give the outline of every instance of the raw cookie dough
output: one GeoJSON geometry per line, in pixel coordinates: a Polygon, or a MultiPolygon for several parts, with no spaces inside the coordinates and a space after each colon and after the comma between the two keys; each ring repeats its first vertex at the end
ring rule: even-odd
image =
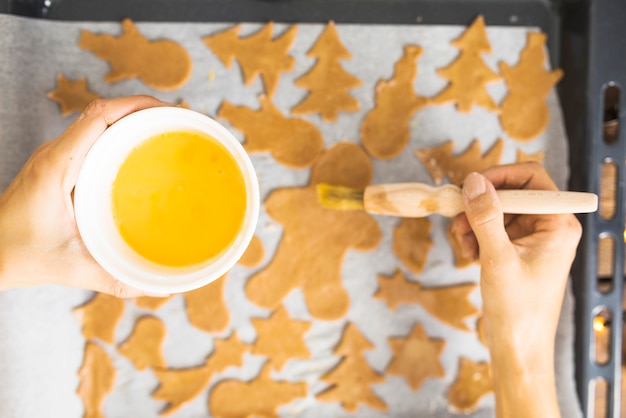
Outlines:
{"type": "Polygon", "coordinates": [[[152,395],[153,399],[164,401],[167,403],[165,407],[160,414],[162,416],[168,415],[176,411],[196,397],[205,389],[209,382],[212,375],[210,370],[205,366],[201,367],[182,369],[155,369],[154,373],[160,384],[152,395]]]}
{"type": "Polygon", "coordinates": [[[263,243],[259,237],[255,235],[252,239],[248,247],[240,259],[237,264],[250,268],[258,266],[263,260],[265,255],[265,251],[263,243]]]}
{"type": "Polygon", "coordinates": [[[453,408],[463,413],[467,414],[473,412],[477,407],[480,399],[493,391],[493,382],[490,362],[475,362],[465,357],[461,357],[459,363],[459,369],[457,379],[450,388],[448,395],[448,400],[453,408]]]}
{"type": "Polygon", "coordinates": [[[422,48],[412,45],[404,47],[404,55],[396,62],[393,77],[389,80],[381,80],[377,83],[375,93],[375,106],[365,117],[360,130],[362,143],[369,154],[378,159],[390,159],[401,153],[408,143],[410,135],[409,122],[415,112],[429,103],[428,99],[416,95],[413,85],[414,80],[417,75],[417,60],[422,52],[422,48]]]}
{"type": "Polygon", "coordinates": [[[162,40],[150,41],[141,34],[129,18],[122,21],[123,34],[118,37],[106,34],[98,35],[83,29],[79,42],[79,47],[92,52],[101,59],[109,62],[111,70],[105,77],[105,82],[112,83],[137,77],[147,85],[158,90],[168,91],[181,87],[191,76],[192,62],[188,52],[179,44],[170,40],[162,40]]]}
{"type": "Polygon", "coordinates": [[[134,300],[135,305],[142,308],[154,311],[158,309],[173,297],[172,295],[165,297],[155,297],[145,296],[139,297],[134,300]]]}
{"type": "Polygon", "coordinates": [[[363,336],[353,323],[348,323],[345,329],[341,341],[332,353],[342,357],[334,368],[322,376],[321,380],[331,385],[316,395],[317,399],[324,402],[339,402],[347,412],[356,412],[361,404],[386,412],[389,406],[371,390],[370,386],[384,381],[385,377],[370,367],[362,351],[374,349],[374,345],[363,336]]]}
{"type": "Polygon", "coordinates": [[[443,339],[429,338],[421,324],[416,324],[410,333],[405,337],[392,337],[388,339],[390,347],[393,352],[393,357],[386,370],[386,374],[397,375],[403,377],[414,392],[418,390],[426,379],[431,378],[438,378],[446,376],[442,365],[439,360],[446,343],[443,339]]]}
{"type": "Polygon", "coordinates": [[[453,252],[455,266],[457,269],[461,269],[477,263],[478,261],[471,258],[465,257],[462,252],[461,242],[457,238],[452,230],[453,223],[450,223],[447,229],[446,236],[453,252]]]}
{"type": "Polygon", "coordinates": [[[483,16],[479,16],[462,35],[451,43],[461,51],[457,59],[451,63],[448,67],[438,70],[437,74],[450,82],[432,101],[435,104],[455,103],[458,111],[464,113],[470,112],[475,104],[493,112],[499,112],[498,107],[486,89],[486,84],[500,80],[500,76],[492,71],[484,62],[481,55],[485,53],[491,53],[491,47],[487,35],[483,16]]]}
{"type": "Polygon", "coordinates": [[[519,163],[531,161],[542,163],[545,157],[545,152],[541,151],[536,153],[530,154],[528,154],[523,151],[518,149],[516,155],[516,162],[519,163]]]}
{"type": "Polygon", "coordinates": [[[470,283],[429,288],[424,288],[417,282],[409,281],[402,271],[398,269],[391,277],[378,275],[379,288],[373,297],[385,301],[391,310],[395,310],[401,304],[419,303],[424,309],[436,318],[448,325],[463,331],[471,331],[465,322],[466,319],[477,314],[478,310],[469,300],[469,295],[476,289],[477,285],[470,283]]]}
{"type": "Polygon", "coordinates": [[[288,360],[293,358],[302,359],[307,359],[312,356],[304,340],[305,335],[311,326],[311,322],[291,319],[285,309],[281,306],[268,318],[251,318],[252,323],[257,332],[257,338],[251,350],[252,354],[267,356],[269,360],[268,364],[279,372],[288,360]]]}
{"type": "Polygon", "coordinates": [[[102,410],[102,406],[105,398],[114,388],[116,372],[115,368],[111,360],[104,350],[97,344],[93,342],[86,342],[83,362],[78,373],[80,382],[76,392],[83,402],[84,408],[84,418],[105,418],[102,410]]]}
{"type": "Polygon", "coordinates": [[[288,54],[297,34],[297,26],[293,25],[282,34],[273,39],[274,23],[270,22],[257,32],[247,37],[239,37],[240,25],[234,26],[226,30],[203,38],[205,44],[227,68],[231,68],[234,58],[238,61],[241,68],[246,85],[251,85],[257,75],[261,75],[267,96],[272,97],[275,92],[281,73],[291,71],[295,64],[295,59],[288,54]]]}
{"type": "Polygon", "coordinates": [[[428,255],[433,245],[433,241],[430,237],[431,225],[431,221],[427,218],[402,218],[399,225],[394,228],[393,239],[393,252],[398,258],[412,273],[417,274],[421,273],[425,266],[428,255]]]}
{"type": "Polygon", "coordinates": [[[215,281],[195,290],[184,293],[185,303],[188,318],[191,325],[201,330],[208,332],[219,332],[225,330],[229,323],[230,315],[224,300],[223,291],[228,272],[215,281]]]}
{"type": "Polygon", "coordinates": [[[242,367],[244,354],[250,350],[249,346],[241,342],[236,333],[233,332],[226,340],[215,339],[215,347],[203,366],[181,369],[153,369],[160,384],[151,396],[155,399],[164,401],[168,403],[160,415],[166,415],[176,411],[201,393],[207,386],[213,374],[218,373],[231,366],[242,367]]]}
{"type": "Polygon", "coordinates": [[[125,308],[125,300],[103,293],[95,293],[95,296],[89,301],[73,310],[74,315],[82,324],[82,333],[86,340],[99,339],[106,343],[113,344],[115,341],[115,333],[116,327],[124,312],[125,308]]]}
{"type": "Polygon", "coordinates": [[[512,67],[503,62],[498,65],[508,88],[508,93],[502,103],[502,111],[500,115],[500,121],[504,130],[511,138],[521,141],[530,141],[546,129],[549,119],[549,111],[546,98],[555,85],[563,77],[563,71],[559,69],[552,71],[545,70],[547,58],[545,45],[546,41],[546,34],[531,31],[528,35],[528,41],[526,47],[522,51],[517,65],[512,67]]]}
{"type": "Polygon", "coordinates": [[[118,346],[118,350],[121,354],[132,362],[137,370],[143,370],[150,367],[156,367],[163,368],[167,366],[162,351],[162,346],[165,338],[166,332],[165,326],[161,320],[152,316],[143,316],[138,319],[129,338],[118,346]]]}
{"type": "Polygon", "coordinates": [[[428,149],[417,150],[416,154],[425,166],[432,177],[436,185],[440,185],[443,182],[444,176],[447,176],[453,184],[461,185],[467,175],[474,171],[479,172],[485,169],[499,164],[502,154],[504,146],[504,141],[499,138],[483,156],[481,153],[481,144],[477,139],[472,142],[465,152],[457,156],[453,155],[454,149],[454,141],[448,141],[439,146],[428,149]]]}
{"type": "Polygon", "coordinates": [[[341,272],[342,262],[348,248],[365,251],[374,249],[381,240],[381,232],[378,223],[367,213],[360,211],[340,211],[323,208],[318,201],[316,184],[325,183],[362,189],[371,182],[372,166],[370,159],[358,145],[351,143],[337,143],[326,151],[314,165],[309,186],[284,188],[273,191],[266,200],[265,207],[268,214],[285,229],[273,259],[266,268],[251,277],[246,285],[246,295],[251,302],[268,309],[275,309],[293,288],[300,287],[309,311],[313,317],[325,320],[339,319],[346,314],[350,303],[349,297],[342,283],[341,272]]]}
{"type": "Polygon", "coordinates": [[[244,147],[248,153],[269,151],[278,162],[288,167],[295,168],[309,167],[321,153],[324,146],[322,134],[314,124],[303,119],[290,118],[282,114],[266,95],[259,96],[260,107],[257,111],[244,106],[236,106],[227,101],[223,101],[218,111],[218,117],[226,120],[236,129],[242,132],[245,137],[244,147]]]}
{"type": "Polygon", "coordinates": [[[55,90],[50,91],[47,95],[48,98],[58,103],[61,108],[61,116],[67,116],[75,112],[82,112],[85,107],[93,100],[100,98],[100,95],[90,90],[88,86],[86,77],[82,77],[76,80],[67,79],[63,74],[58,74],[56,79],[57,81],[57,86],[55,90]]]}
{"type": "Polygon", "coordinates": [[[343,59],[351,59],[352,57],[350,53],[341,42],[334,23],[330,21],[319,37],[316,43],[307,53],[307,57],[318,59],[309,72],[297,79],[294,83],[297,87],[309,90],[309,94],[291,110],[291,114],[298,115],[319,113],[324,121],[336,121],[339,111],[352,112],[360,110],[360,104],[354,97],[349,94],[348,90],[360,86],[362,81],[344,70],[339,61],[343,59]]]}
{"type": "Polygon", "coordinates": [[[307,384],[302,382],[296,383],[275,380],[270,375],[272,368],[267,362],[263,367],[258,377],[247,382],[232,379],[218,382],[210,393],[209,402],[209,409],[212,416],[224,418],[259,417],[278,418],[277,409],[282,405],[289,403],[298,398],[306,397],[307,391],[307,384]]]}

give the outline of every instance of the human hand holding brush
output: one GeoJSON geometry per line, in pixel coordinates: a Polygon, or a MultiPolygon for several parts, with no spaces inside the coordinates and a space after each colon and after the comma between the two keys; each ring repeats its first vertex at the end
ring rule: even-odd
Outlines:
{"type": "Polygon", "coordinates": [[[480,260],[481,272],[480,282],[487,338],[491,356],[497,417],[560,417],[555,388],[554,354],[556,329],[569,273],[582,232],[581,225],[572,214],[530,215],[505,215],[495,189],[507,189],[558,190],[545,169],[535,162],[490,168],[481,174],[473,173],[466,178],[462,189],[464,213],[453,219],[452,230],[466,256],[480,260]]]}
{"type": "MultiPolygon", "coordinates": [[[[423,183],[402,183],[369,185],[364,190],[322,183],[317,185],[318,198],[323,207],[339,210],[364,210],[372,214],[406,217],[424,217],[435,214],[451,217],[457,215],[465,210],[461,188],[453,184],[436,187],[423,183]]],[[[598,206],[598,196],[592,193],[546,190],[514,189],[516,190],[500,190],[496,191],[504,213],[523,214],[587,213],[596,211],[598,206]]]]}
{"type": "Polygon", "coordinates": [[[455,217],[452,221],[452,230],[466,258],[479,259],[481,267],[481,291],[485,325],[492,364],[497,416],[509,418],[560,417],[555,384],[554,355],[556,330],[569,272],[581,234],[581,226],[573,214],[597,211],[597,196],[591,193],[560,192],[541,164],[523,163],[490,168],[481,174],[473,173],[466,178],[462,188],[452,185],[435,188],[425,184],[411,183],[368,186],[364,191],[330,185],[318,185],[318,196],[321,204],[331,209],[346,210],[365,210],[370,213],[407,217],[423,217],[432,214],[455,217]]]}

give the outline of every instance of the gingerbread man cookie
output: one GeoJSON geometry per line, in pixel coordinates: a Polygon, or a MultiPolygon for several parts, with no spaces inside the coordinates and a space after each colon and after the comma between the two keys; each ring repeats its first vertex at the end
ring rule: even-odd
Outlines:
{"type": "Polygon", "coordinates": [[[314,165],[309,186],[278,189],[272,192],[265,202],[266,212],[284,228],[284,234],[274,257],[267,267],[250,278],[246,287],[246,294],[253,303],[274,310],[294,287],[301,287],[310,314],[319,319],[330,320],[339,318],[347,312],[349,305],[349,298],[341,279],[341,269],[344,256],[349,248],[365,251],[375,248],[381,239],[381,232],[377,222],[366,212],[346,212],[327,209],[321,206],[317,198],[316,184],[325,183],[362,189],[371,182],[372,166],[370,159],[358,145],[351,143],[338,143],[326,151],[314,165]]]}

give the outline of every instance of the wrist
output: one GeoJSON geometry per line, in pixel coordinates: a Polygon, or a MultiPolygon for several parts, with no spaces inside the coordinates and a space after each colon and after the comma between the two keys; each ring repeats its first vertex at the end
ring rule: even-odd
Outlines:
{"type": "Polygon", "coordinates": [[[548,341],[540,344],[527,342],[523,343],[503,340],[499,341],[492,341],[490,350],[491,355],[497,416],[509,418],[516,417],[532,418],[536,417],[549,418],[560,416],[556,393],[554,362],[554,341],[548,341]]]}
{"type": "Polygon", "coordinates": [[[537,378],[543,376],[554,377],[554,344],[528,344],[523,345],[509,343],[511,342],[501,341],[491,345],[490,352],[492,364],[497,365],[497,370],[501,370],[509,374],[513,374],[523,380],[537,378]]]}

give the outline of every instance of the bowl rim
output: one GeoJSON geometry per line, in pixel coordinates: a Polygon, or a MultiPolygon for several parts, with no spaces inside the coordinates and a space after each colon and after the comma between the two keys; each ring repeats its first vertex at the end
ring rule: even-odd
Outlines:
{"type": "Polygon", "coordinates": [[[199,288],[219,278],[229,271],[243,255],[254,234],[260,210],[260,195],[257,177],[252,163],[246,151],[234,135],[217,121],[204,114],[184,108],[167,106],[144,109],[134,112],[122,118],[106,129],[88,151],[79,172],[74,191],[74,211],[76,224],[80,235],[89,253],[101,267],[119,281],[144,292],[162,294],[180,293],[199,288]],[[216,257],[198,265],[181,268],[162,266],[145,259],[132,250],[120,236],[117,227],[112,230],[113,221],[110,201],[111,193],[102,193],[103,188],[110,190],[112,178],[129,153],[140,144],[160,133],[180,130],[191,130],[213,137],[233,155],[243,175],[247,193],[247,207],[242,228],[230,247],[216,257]]]}

